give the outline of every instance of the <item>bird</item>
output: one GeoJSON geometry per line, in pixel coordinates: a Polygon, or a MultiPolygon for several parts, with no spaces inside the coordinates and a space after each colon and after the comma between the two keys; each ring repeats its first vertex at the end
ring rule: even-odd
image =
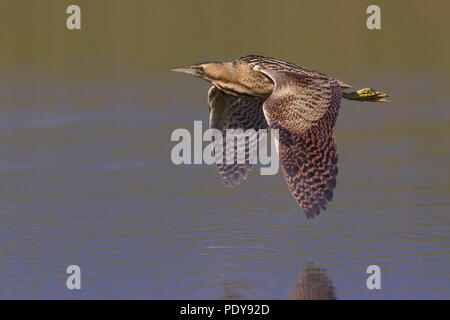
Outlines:
{"type": "MultiPolygon", "coordinates": [[[[332,199],[336,183],[338,154],[333,132],[339,111],[342,98],[359,101],[388,102],[386,93],[367,88],[350,92],[342,91],[353,87],[325,74],[283,60],[257,55],[247,55],[230,62],[222,62],[210,61],[171,69],[171,71],[186,73],[212,83],[208,93],[208,102],[210,114],[210,127],[219,130],[225,135],[227,129],[254,129],[257,133],[262,129],[278,130],[276,141],[281,166],[288,186],[294,198],[308,219],[318,216],[324,210],[332,199]]],[[[241,179],[245,180],[252,165],[248,161],[250,151],[257,149],[257,144],[245,143],[245,161],[235,161],[223,163],[216,163],[219,173],[226,185],[232,187],[238,185],[241,179]]],[[[226,142],[224,148],[221,152],[225,155],[226,142]]],[[[233,152],[237,152],[237,143],[233,152]]]]}

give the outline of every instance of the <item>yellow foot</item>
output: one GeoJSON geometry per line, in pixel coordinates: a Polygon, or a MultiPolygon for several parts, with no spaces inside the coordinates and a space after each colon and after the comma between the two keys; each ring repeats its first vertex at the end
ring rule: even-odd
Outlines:
{"type": "Polygon", "coordinates": [[[363,101],[378,102],[391,102],[385,98],[389,96],[389,95],[385,93],[373,90],[373,89],[368,88],[364,88],[359,90],[355,92],[355,91],[349,93],[345,92],[343,94],[343,98],[345,98],[351,100],[363,101]]]}

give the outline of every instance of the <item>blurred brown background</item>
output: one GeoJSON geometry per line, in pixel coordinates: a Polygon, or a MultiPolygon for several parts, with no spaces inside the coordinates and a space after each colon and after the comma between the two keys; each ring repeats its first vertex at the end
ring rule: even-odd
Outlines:
{"type": "Polygon", "coordinates": [[[447,75],[450,71],[449,54],[450,50],[449,23],[450,2],[417,0],[389,1],[342,0],[336,1],[203,1],[77,0],[47,0],[39,1],[17,0],[13,1],[3,0],[0,4],[0,77],[18,77],[24,74],[29,77],[30,68],[40,77],[57,77],[63,79],[83,77],[103,77],[111,79],[162,77],[170,67],[208,60],[230,60],[249,53],[271,56],[284,59],[335,75],[350,77],[354,73],[375,75],[396,72],[411,74],[434,73],[447,75]],[[66,29],[66,9],[69,4],[80,5],[82,13],[82,31],[70,31],[66,29]],[[373,31],[366,29],[366,7],[375,3],[381,7],[382,29],[373,31]]]}

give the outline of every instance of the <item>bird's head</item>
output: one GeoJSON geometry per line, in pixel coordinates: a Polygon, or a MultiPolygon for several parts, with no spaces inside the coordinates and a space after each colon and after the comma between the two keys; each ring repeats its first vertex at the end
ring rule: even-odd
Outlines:
{"type": "Polygon", "coordinates": [[[248,65],[230,62],[226,62],[222,63],[218,62],[206,62],[195,64],[190,66],[174,68],[170,71],[187,73],[208,81],[222,91],[228,94],[239,97],[265,99],[270,94],[273,89],[273,83],[266,77],[260,73],[254,71],[248,65]]]}
{"type": "Polygon", "coordinates": [[[228,80],[230,77],[233,70],[233,66],[232,63],[207,62],[206,62],[202,63],[198,63],[190,66],[178,67],[171,69],[171,71],[178,72],[186,73],[203,79],[211,82],[228,80]]]}

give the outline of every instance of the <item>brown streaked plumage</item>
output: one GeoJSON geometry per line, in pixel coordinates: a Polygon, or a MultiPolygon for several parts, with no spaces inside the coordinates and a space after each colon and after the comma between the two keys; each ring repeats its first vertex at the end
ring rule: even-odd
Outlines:
{"type": "MultiPolygon", "coordinates": [[[[279,130],[278,146],[280,160],[286,180],[292,194],[309,219],[319,214],[321,209],[326,209],[327,203],[332,199],[336,181],[338,157],[333,132],[342,97],[353,100],[364,101],[386,101],[387,95],[367,88],[352,93],[343,93],[342,89],[351,87],[324,74],[280,60],[261,56],[249,55],[238,59],[231,63],[207,62],[172,70],[191,74],[209,81],[213,86],[209,89],[208,98],[210,110],[210,127],[218,129],[224,133],[226,129],[263,129],[268,127],[279,130]]],[[[234,149],[234,164],[218,164],[218,170],[226,185],[234,186],[238,184],[241,178],[245,179],[250,166],[248,156],[250,151],[257,147],[255,143],[248,143],[239,140],[234,149]],[[238,143],[245,144],[245,162],[239,164],[236,157],[238,143]]],[[[225,151],[216,148],[216,155],[225,151]]]]}
{"type": "Polygon", "coordinates": [[[216,157],[220,157],[219,153],[222,153],[224,159],[226,159],[226,147],[227,129],[241,129],[246,130],[251,129],[255,129],[255,136],[249,136],[248,141],[234,141],[233,156],[235,160],[234,164],[217,163],[218,171],[226,185],[231,187],[239,184],[241,178],[246,180],[248,171],[252,167],[250,159],[250,153],[257,150],[257,143],[259,139],[257,130],[262,129],[266,129],[268,126],[263,113],[262,108],[263,101],[255,99],[243,98],[239,98],[226,94],[218,89],[213,85],[208,92],[208,100],[210,108],[210,127],[220,130],[224,137],[223,145],[220,143],[215,144],[215,149],[216,157]],[[238,148],[242,146],[245,151],[245,159],[239,163],[237,162],[238,148]]]}

